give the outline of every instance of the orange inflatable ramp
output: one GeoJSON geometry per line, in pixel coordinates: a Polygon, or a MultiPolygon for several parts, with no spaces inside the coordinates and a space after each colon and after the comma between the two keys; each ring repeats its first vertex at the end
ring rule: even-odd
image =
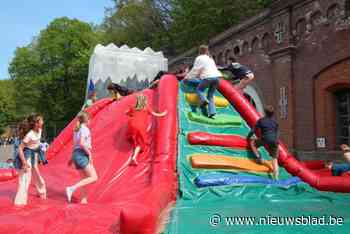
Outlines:
{"type": "Polygon", "coordinates": [[[264,160],[264,164],[258,164],[253,160],[242,158],[226,156],[216,155],[196,154],[191,156],[190,157],[191,163],[193,168],[210,169],[232,169],[251,172],[272,172],[272,162],[264,160]]]}

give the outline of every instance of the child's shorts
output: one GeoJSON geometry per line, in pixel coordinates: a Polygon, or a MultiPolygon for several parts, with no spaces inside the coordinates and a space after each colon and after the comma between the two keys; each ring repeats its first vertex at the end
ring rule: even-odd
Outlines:
{"type": "Polygon", "coordinates": [[[348,172],[350,171],[350,163],[345,163],[341,164],[334,164],[332,167],[332,175],[335,176],[341,176],[343,173],[348,172]]]}
{"type": "Polygon", "coordinates": [[[279,154],[278,150],[279,146],[278,144],[268,144],[263,141],[264,140],[258,139],[254,139],[256,143],[257,147],[259,147],[267,145],[268,147],[268,151],[269,153],[272,158],[277,159],[279,155],[279,154]]]}
{"type": "Polygon", "coordinates": [[[89,164],[89,157],[84,150],[80,149],[75,149],[73,152],[72,158],[74,163],[77,170],[81,170],[86,168],[85,167],[89,164]]]}

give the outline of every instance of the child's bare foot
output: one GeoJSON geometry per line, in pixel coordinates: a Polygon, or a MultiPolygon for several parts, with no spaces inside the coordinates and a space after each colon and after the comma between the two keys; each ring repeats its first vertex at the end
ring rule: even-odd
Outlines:
{"type": "Polygon", "coordinates": [[[137,166],[138,164],[138,162],[136,161],[137,160],[132,158],[130,162],[130,165],[133,166],[137,166]]]}
{"type": "Polygon", "coordinates": [[[83,204],[88,204],[87,198],[83,198],[80,203],[83,204]]]}
{"type": "Polygon", "coordinates": [[[46,192],[41,192],[43,193],[38,193],[38,195],[42,200],[46,200],[47,199],[47,195],[46,192]]]}
{"type": "Polygon", "coordinates": [[[264,160],[260,157],[256,159],[256,162],[259,164],[263,165],[264,164],[264,160]]]}
{"type": "Polygon", "coordinates": [[[66,194],[68,202],[71,202],[72,198],[72,193],[73,195],[74,189],[71,187],[66,187],[66,194]]]}

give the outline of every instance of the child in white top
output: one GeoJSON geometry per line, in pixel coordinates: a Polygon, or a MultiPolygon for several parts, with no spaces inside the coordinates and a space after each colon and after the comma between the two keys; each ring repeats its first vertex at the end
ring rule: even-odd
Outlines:
{"type": "Polygon", "coordinates": [[[71,202],[72,196],[74,192],[79,188],[81,189],[82,197],[80,203],[87,204],[87,193],[85,189],[86,186],[97,181],[98,177],[95,169],[93,163],[91,139],[91,135],[90,131],[88,127],[89,120],[89,116],[87,112],[82,112],[77,116],[78,120],[77,125],[74,131],[74,135],[73,142],[74,140],[73,153],[72,157],[68,163],[69,166],[74,163],[76,168],[79,172],[81,176],[81,180],[77,183],[73,185],[66,188],[66,193],[68,201],[71,202]]]}
{"type": "Polygon", "coordinates": [[[19,146],[18,151],[18,155],[20,164],[18,180],[18,188],[14,203],[17,206],[27,205],[28,191],[31,179],[33,172],[33,177],[38,194],[43,199],[47,199],[46,191],[46,187],[45,182],[40,173],[38,165],[39,157],[37,151],[39,147],[42,131],[44,121],[42,116],[37,114],[32,114],[23,123],[20,128],[20,137],[22,140],[19,146]]]}
{"type": "Polygon", "coordinates": [[[208,111],[207,116],[210,118],[214,118],[216,114],[216,110],[214,100],[214,95],[217,88],[219,84],[219,79],[222,75],[217,68],[215,62],[209,55],[209,51],[208,46],[202,45],[199,49],[199,56],[195,60],[194,65],[190,72],[186,75],[185,79],[199,78],[200,82],[196,90],[200,100],[200,107],[205,108],[208,104],[208,111]],[[208,89],[207,95],[203,92],[208,89]]]}

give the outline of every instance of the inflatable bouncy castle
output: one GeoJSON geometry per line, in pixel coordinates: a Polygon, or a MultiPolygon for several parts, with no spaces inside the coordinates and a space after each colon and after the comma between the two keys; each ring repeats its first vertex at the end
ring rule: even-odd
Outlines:
{"type": "Polygon", "coordinates": [[[11,171],[1,171],[0,180],[0,233],[103,233],[146,234],[162,233],[171,234],[235,233],[317,233],[324,231],[331,233],[347,233],[350,227],[350,195],[350,177],[346,175],[335,177],[324,167],[324,163],[319,161],[301,162],[296,159],[281,142],[279,161],[281,168],[279,180],[271,180],[271,159],[264,148],[259,149],[266,163],[262,165],[256,163],[247,142],[247,135],[260,116],[251,104],[227,81],[221,80],[214,99],[218,112],[216,119],[205,118],[199,107],[193,84],[178,81],[174,75],[164,75],[156,89],[146,89],[141,92],[148,97],[149,105],[155,110],[168,110],[168,115],[163,118],[150,118],[148,137],[151,147],[140,156],[138,166],[130,166],[128,162],[133,150],[127,136],[126,124],[128,120],[125,110],[135,103],[135,94],[123,98],[116,102],[109,98],[102,98],[86,110],[91,116],[90,128],[92,132],[94,161],[99,178],[97,182],[88,188],[89,205],[77,204],[77,197],[73,197],[73,203],[67,203],[64,188],[73,182],[77,176],[77,172],[68,167],[67,163],[72,154],[72,136],[76,118],[63,130],[51,144],[47,153],[49,164],[41,169],[48,188],[48,199],[43,201],[36,197],[31,189],[29,205],[22,208],[14,208],[12,200],[16,191],[15,173],[11,171]]]}

